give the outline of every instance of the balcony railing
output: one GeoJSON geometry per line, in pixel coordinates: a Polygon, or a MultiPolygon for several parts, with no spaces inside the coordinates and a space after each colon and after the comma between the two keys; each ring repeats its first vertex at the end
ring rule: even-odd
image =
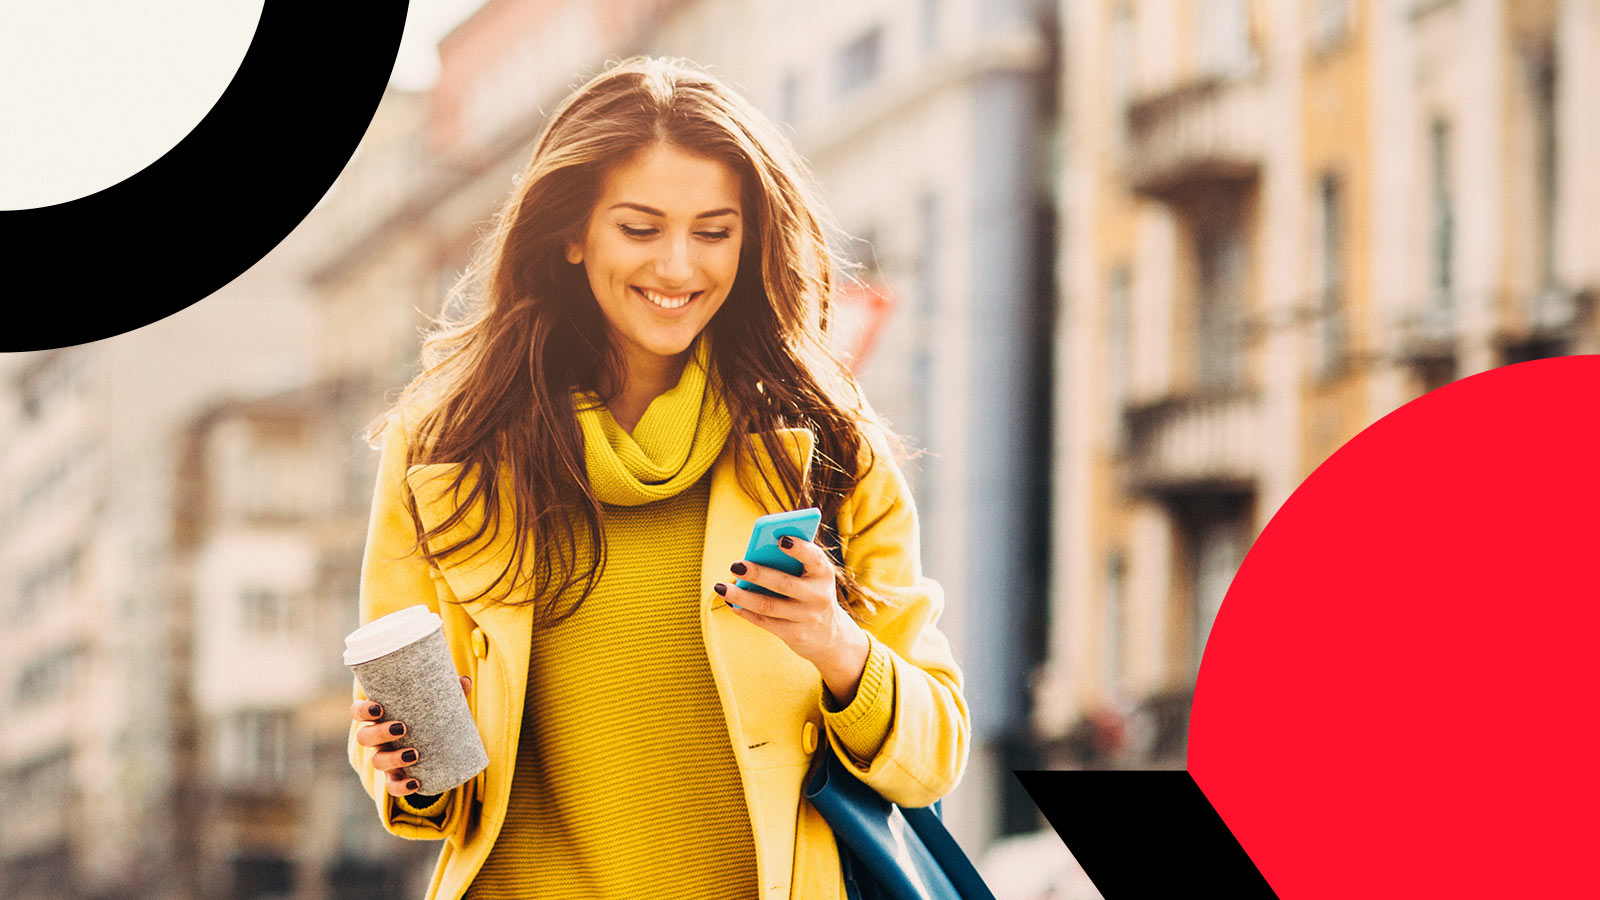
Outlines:
{"type": "Polygon", "coordinates": [[[1453,300],[1442,295],[1427,303],[1422,309],[1399,319],[1397,323],[1399,356],[1402,360],[1415,363],[1453,359],[1456,355],[1459,330],[1458,316],[1453,300]]]}
{"type": "Polygon", "coordinates": [[[1170,396],[1151,403],[1130,406],[1125,412],[1128,430],[1127,488],[1136,493],[1168,494],[1202,490],[1238,490],[1250,487],[1259,473],[1259,404],[1254,391],[1236,390],[1224,392],[1170,396]]]}
{"type": "Polygon", "coordinates": [[[1538,334],[1565,334],[1575,327],[1580,314],[1580,295],[1575,291],[1557,286],[1548,286],[1529,295],[1525,308],[1528,330],[1538,334]]]}
{"type": "Polygon", "coordinates": [[[1128,109],[1128,179],[1134,190],[1168,200],[1187,186],[1245,184],[1256,179],[1264,156],[1264,128],[1269,119],[1263,108],[1262,80],[1256,73],[1242,76],[1211,75],[1132,102],[1128,109]]]}

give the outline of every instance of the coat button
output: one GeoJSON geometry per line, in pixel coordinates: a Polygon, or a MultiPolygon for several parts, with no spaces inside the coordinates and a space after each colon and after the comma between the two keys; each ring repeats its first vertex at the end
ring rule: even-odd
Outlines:
{"type": "Polygon", "coordinates": [[[488,653],[487,640],[481,628],[475,628],[471,634],[471,644],[474,655],[479,659],[486,659],[488,653]]]}
{"type": "Polygon", "coordinates": [[[810,755],[816,750],[818,743],[817,726],[808,720],[803,726],[801,738],[802,747],[805,754],[810,755]]]}

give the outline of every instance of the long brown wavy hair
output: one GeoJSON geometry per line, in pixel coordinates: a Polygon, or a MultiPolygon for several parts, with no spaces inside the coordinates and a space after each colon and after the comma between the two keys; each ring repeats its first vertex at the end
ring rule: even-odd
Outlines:
{"type": "MultiPolygon", "coordinates": [[[[715,379],[733,416],[735,452],[749,454],[756,439],[764,444],[781,484],[766,487],[796,507],[819,506],[825,523],[819,542],[842,558],[831,523],[873,456],[860,425],[872,418],[848,369],[827,346],[834,281],[846,276],[829,251],[829,237],[840,233],[815,195],[811,174],[785,137],[741,96],[686,61],[636,57],[611,66],[576,90],[555,111],[536,142],[530,160],[423,344],[422,369],[395,404],[411,429],[407,464],[456,463],[454,513],[426,530],[411,500],[420,554],[434,563],[474,545],[481,549],[511,527],[512,560],[481,596],[503,603],[521,587],[542,622],[555,623],[571,615],[592,592],[605,563],[602,505],[589,486],[572,391],[590,389],[609,401],[622,385],[622,365],[581,265],[565,261],[565,246],[583,233],[609,170],[659,143],[726,163],[739,175],[747,223],[737,277],[723,305],[710,322],[715,379]],[[772,432],[779,427],[804,427],[817,437],[812,466],[804,476],[772,432]],[[484,512],[465,537],[443,539],[474,507],[484,512]],[[511,522],[501,522],[505,500],[511,522]]],[[[839,588],[847,609],[859,616],[877,602],[839,564],[839,588]]]]}

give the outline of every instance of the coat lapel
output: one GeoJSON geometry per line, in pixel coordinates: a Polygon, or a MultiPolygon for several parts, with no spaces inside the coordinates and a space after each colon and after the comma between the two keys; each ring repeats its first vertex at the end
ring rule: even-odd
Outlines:
{"type": "MultiPolygon", "coordinates": [[[[762,515],[791,508],[789,501],[775,497],[760,475],[765,472],[773,485],[781,484],[762,444],[756,441],[751,458],[735,460],[729,449],[714,467],[708,508],[703,559],[701,617],[703,639],[750,813],[762,900],[779,900],[790,895],[800,785],[809,760],[802,737],[805,725],[817,726],[821,681],[814,667],[793,652],[777,636],[739,617],[712,589],[714,583],[731,581],[728,565],[743,558],[755,520],[762,515]]],[[[810,467],[814,438],[809,431],[794,429],[779,432],[780,443],[805,474],[810,467]]]]}
{"type": "MultiPolygon", "coordinates": [[[[762,444],[757,441],[748,460],[720,460],[714,472],[708,509],[702,576],[702,631],[732,737],[743,768],[752,770],[806,762],[798,736],[787,732],[798,727],[795,710],[816,706],[821,682],[814,667],[794,653],[775,635],[735,614],[712,589],[716,582],[731,582],[730,563],[743,559],[757,517],[794,508],[791,500],[775,496],[768,486],[782,484],[762,444]]],[[[804,477],[809,469],[815,440],[810,430],[785,428],[775,433],[804,477]]]]}
{"type": "MultiPolygon", "coordinates": [[[[440,575],[457,598],[483,597],[462,603],[463,611],[484,631],[490,646],[500,647],[510,667],[509,676],[525,678],[531,639],[532,607],[525,604],[507,604],[490,602],[496,591],[483,594],[512,560],[514,534],[507,492],[510,484],[502,483],[499,534],[488,534],[440,564],[440,575]]],[[[413,465],[406,476],[416,501],[419,517],[424,528],[430,530],[447,520],[472,487],[472,477],[463,481],[459,493],[449,488],[460,464],[413,465]]],[[[444,547],[474,533],[483,517],[482,509],[474,507],[435,542],[444,547]]]]}

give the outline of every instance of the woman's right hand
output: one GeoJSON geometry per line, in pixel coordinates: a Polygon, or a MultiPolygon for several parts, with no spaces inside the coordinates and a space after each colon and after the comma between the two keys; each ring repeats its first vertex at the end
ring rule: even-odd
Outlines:
{"type": "MultiPolygon", "coordinates": [[[[418,751],[405,745],[406,727],[402,722],[383,719],[384,711],[380,703],[369,700],[359,700],[352,704],[352,718],[359,723],[355,733],[356,742],[363,746],[379,748],[373,757],[374,767],[387,775],[387,791],[395,797],[417,793],[419,782],[406,774],[403,767],[419,762],[418,751]]],[[[463,691],[470,696],[471,680],[469,676],[459,676],[463,691]]]]}

